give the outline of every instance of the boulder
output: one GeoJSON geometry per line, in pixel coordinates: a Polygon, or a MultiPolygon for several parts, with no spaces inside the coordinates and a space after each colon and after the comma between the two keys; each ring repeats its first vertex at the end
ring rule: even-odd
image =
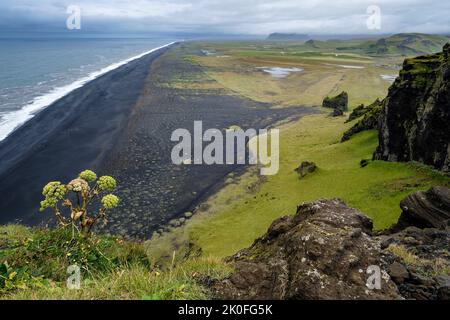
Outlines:
{"type": "Polygon", "coordinates": [[[448,279],[448,270],[450,270],[450,232],[433,228],[426,228],[422,229],[415,226],[409,226],[402,230],[394,233],[380,236],[381,247],[387,251],[392,253],[395,261],[390,267],[389,272],[392,279],[396,284],[402,296],[407,299],[428,300],[443,300],[448,299],[448,283],[446,284],[445,279],[448,279]]]}
{"type": "Polygon", "coordinates": [[[315,163],[313,162],[306,161],[302,162],[300,166],[294,170],[299,174],[299,177],[300,179],[305,177],[307,175],[316,171],[317,167],[315,163]]]}
{"type": "Polygon", "coordinates": [[[407,279],[409,278],[409,273],[406,267],[402,264],[398,262],[394,262],[389,268],[389,274],[393,280],[397,283],[402,283],[407,279]]]}
{"type": "Polygon", "coordinates": [[[226,260],[234,265],[234,271],[228,278],[212,283],[212,290],[216,298],[221,299],[392,299],[401,299],[396,286],[387,273],[392,263],[380,248],[379,242],[371,236],[372,221],[358,211],[347,207],[341,200],[321,200],[299,206],[295,215],[281,218],[274,221],[265,235],[255,241],[252,246],[239,252],[226,260]],[[379,268],[380,288],[374,288],[370,286],[369,278],[373,267],[379,268]]]}
{"type": "Polygon", "coordinates": [[[334,97],[326,97],[323,101],[322,107],[327,108],[335,109],[339,110],[343,112],[348,110],[348,94],[344,91],[338,95],[334,97]]]}
{"type": "Polygon", "coordinates": [[[443,187],[434,187],[427,191],[420,191],[412,194],[402,200],[400,206],[403,211],[396,227],[397,230],[412,225],[421,228],[435,228],[443,230],[450,230],[450,189],[443,187]]]}

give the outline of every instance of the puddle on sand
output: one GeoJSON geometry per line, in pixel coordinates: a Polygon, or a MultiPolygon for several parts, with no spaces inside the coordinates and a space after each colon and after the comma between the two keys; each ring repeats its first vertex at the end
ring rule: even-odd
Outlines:
{"type": "Polygon", "coordinates": [[[301,72],[305,70],[301,68],[294,68],[296,67],[291,68],[275,67],[259,67],[258,69],[262,70],[264,72],[269,73],[272,77],[277,78],[284,78],[294,72],[301,72]]]}
{"type": "Polygon", "coordinates": [[[354,65],[347,65],[333,64],[329,64],[327,63],[324,65],[333,66],[349,69],[363,69],[366,67],[354,65]]]}
{"type": "Polygon", "coordinates": [[[393,83],[397,77],[397,75],[391,75],[383,74],[385,75],[380,75],[382,79],[387,81],[393,83]]]}

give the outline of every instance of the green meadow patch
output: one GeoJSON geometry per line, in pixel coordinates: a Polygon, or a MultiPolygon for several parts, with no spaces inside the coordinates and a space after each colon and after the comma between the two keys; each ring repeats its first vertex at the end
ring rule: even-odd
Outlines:
{"type": "Polygon", "coordinates": [[[350,124],[344,124],[345,118],[330,118],[326,114],[307,116],[297,123],[287,125],[280,133],[281,144],[280,157],[280,170],[277,175],[268,177],[257,187],[236,198],[235,190],[245,190],[245,183],[256,180],[248,177],[235,184],[226,187],[213,199],[208,203],[210,208],[206,213],[200,214],[186,227],[191,240],[203,250],[203,254],[222,257],[232,254],[238,250],[248,246],[266,231],[272,221],[280,216],[294,214],[297,205],[323,198],[340,198],[349,205],[358,209],[373,219],[375,229],[379,230],[389,227],[397,221],[401,212],[399,202],[410,193],[437,185],[449,185],[449,178],[426,167],[411,163],[393,163],[378,161],[371,162],[365,167],[360,167],[361,159],[370,159],[377,145],[377,134],[375,130],[359,133],[345,143],[339,143],[342,134],[350,124]],[[314,161],[319,169],[301,179],[294,170],[303,161],[314,161]],[[221,209],[215,211],[216,206],[221,209]]]}

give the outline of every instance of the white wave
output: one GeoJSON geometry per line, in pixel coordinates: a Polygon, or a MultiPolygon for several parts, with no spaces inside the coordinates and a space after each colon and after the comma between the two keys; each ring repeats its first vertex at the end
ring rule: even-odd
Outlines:
{"type": "Polygon", "coordinates": [[[108,72],[118,68],[134,60],[141,58],[146,55],[176,43],[175,41],[153,49],[138,55],[119,62],[108,66],[98,71],[92,73],[85,77],[65,86],[55,88],[45,95],[34,98],[31,102],[20,109],[3,115],[0,120],[0,141],[4,140],[9,134],[29,120],[40,110],[46,107],[89,82],[103,75],[108,72]]]}

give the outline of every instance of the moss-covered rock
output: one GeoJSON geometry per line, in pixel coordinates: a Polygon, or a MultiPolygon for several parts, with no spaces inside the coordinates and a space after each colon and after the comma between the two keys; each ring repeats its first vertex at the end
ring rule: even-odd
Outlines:
{"type": "Polygon", "coordinates": [[[349,116],[348,120],[345,122],[350,122],[364,115],[365,114],[367,109],[366,108],[364,104],[362,104],[357,107],[353,109],[353,110],[349,116]]]}
{"type": "Polygon", "coordinates": [[[343,112],[348,110],[348,96],[347,92],[343,91],[338,95],[334,97],[326,97],[323,101],[322,107],[326,108],[330,108],[335,110],[339,110],[343,112]]]}
{"type": "Polygon", "coordinates": [[[379,132],[379,145],[374,155],[375,159],[391,161],[417,161],[433,166],[438,169],[446,172],[450,172],[450,64],[449,60],[450,44],[446,44],[442,52],[434,54],[405,60],[400,75],[391,87],[384,103],[384,107],[381,113],[379,132]]]}
{"type": "Polygon", "coordinates": [[[381,272],[385,274],[389,267],[388,257],[381,251],[378,242],[371,236],[372,221],[356,210],[348,207],[340,200],[320,200],[299,206],[294,216],[286,216],[274,221],[266,234],[254,242],[252,246],[239,252],[228,259],[235,269],[231,276],[213,285],[215,297],[221,299],[255,299],[259,300],[274,299],[304,300],[325,299],[397,299],[401,298],[395,285],[388,277],[384,278],[379,290],[367,290],[367,268],[374,265],[379,266],[381,272]]]}
{"type": "Polygon", "coordinates": [[[374,129],[378,127],[379,120],[383,106],[383,103],[377,99],[374,103],[366,107],[365,106],[361,106],[355,109],[349,117],[349,121],[362,117],[357,123],[344,133],[341,142],[344,142],[348,140],[355,134],[364,131],[374,129]]]}
{"type": "Polygon", "coordinates": [[[299,167],[294,170],[299,174],[299,178],[301,179],[305,177],[307,175],[315,172],[317,168],[316,164],[313,162],[305,161],[301,163],[299,167]]]}

